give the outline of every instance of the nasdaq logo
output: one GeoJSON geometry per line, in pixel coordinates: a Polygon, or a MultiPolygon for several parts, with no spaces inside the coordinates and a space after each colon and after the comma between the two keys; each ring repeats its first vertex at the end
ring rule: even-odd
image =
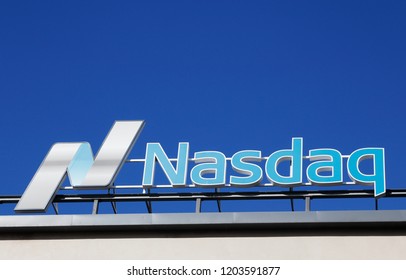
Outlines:
{"type": "Polygon", "coordinates": [[[52,146],[15,208],[15,212],[42,212],[46,210],[56,194],[67,175],[73,187],[80,188],[106,188],[112,185],[139,135],[144,125],[144,121],[116,121],[104,141],[95,158],[94,157],[90,144],[86,142],[64,143],[57,143],[52,146]]]}
{"type": "Polygon", "coordinates": [[[269,183],[262,185],[269,186],[296,187],[303,185],[312,185],[327,186],[344,184],[344,170],[346,169],[349,178],[355,183],[374,187],[374,194],[377,198],[386,192],[384,148],[361,148],[346,156],[342,155],[337,149],[311,149],[308,156],[303,156],[303,138],[293,138],[291,148],[277,151],[268,156],[263,156],[260,150],[245,150],[239,151],[229,158],[220,151],[202,151],[194,153],[193,158],[189,158],[189,143],[179,143],[178,147],[177,166],[174,166],[159,143],[147,143],[142,187],[154,187],[154,177],[156,165],[159,164],[171,185],[175,187],[183,187],[187,185],[188,162],[192,162],[196,164],[191,168],[189,176],[192,186],[217,188],[229,186],[234,187],[252,187],[260,184],[265,174],[269,183]],[[360,170],[360,163],[365,160],[372,160],[372,171],[369,175],[360,170]],[[279,173],[279,165],[286,161],[290,162],[290,170],[288,175],[279,173]],[[227,160],[231,163],[234,173],[227,178],[227,160]],[[264,171],[257,163],[265,161],[264,171]],[[306,168],[304,162],[305,158],[310,161],[306,168]],[[306,173],[307,183],[302,179],[306,173]],[[345,168],[343,159],[348,160],[345,168]]]}
{"type": "MultiPolygon", "coordinates": [[[[175,159],[169,158],[160,143],[147,143],[144,159],[139,159],[135,161],[144,163],[142,182],[138,187],[145,188],[161,187],[154,182],[156,168],[159,166],[165,175],[170,187],[182,188],[187,187],[216,188],[230,187],[279,186],[292,188],[304,185],[327,186],[349,184],[360,184],[374,187],[375,198],[384,195],[386,191],[385,164],[385,154],[383,148],[363,148],[356,150],[349,155],[342,155],[338,150],[329,148],[309,150],[308,155],[304,155],[302,137],[292,138],[291,146],[287,149],[278,150],[269,155],[264,156],[260,150],[241,150],[228,158],[221,151],[203,151],[195,152],[191,158],[189,152],[190,143],[184,142],[178,144],[178,153],[175,159]],[[368,172],[361,170],[360,163],[370,159],[372,168],[368,172]],[[287,161],[290,166],[288,174],[280,172],[280,164],[287,161]],[[344,170],[352,182],[344,182],[344,170]],[[305,160],[309,161],[306,165],[305,160]]],[[[89,142],[57,143],[52,146],[15,208],[15,212],[45,212],[67,176],[72,186],[77,189],[104,189],[112,187],[121,168],[126,161],[128,156],[144,125],[144,121],[117,121],[111,129],[94,159],[89,142]]]]}

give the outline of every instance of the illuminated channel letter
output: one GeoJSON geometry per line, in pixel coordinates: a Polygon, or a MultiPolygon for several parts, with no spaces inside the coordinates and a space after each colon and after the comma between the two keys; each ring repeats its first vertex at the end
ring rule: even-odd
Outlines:
{"type": "Polygon", "coordinates": [[[383,148],[363,148],[355,151],[351,154],[349,158],[347,163],[348,173],[350,177],[354,182],[366,185],[374,185],[374,193],[376,197],[383,195],[386,191],[385,164],[385,157],[383,148]],[[359,165],[362,161],[368,159],[373,159],[373,174],[365,174],[360,171],[359,165]]]}
{"type": "Polygon", "coordinates": [[[271,154],[266,162],[265,168],[267,177],[269,181],[274,183],[274,184],[283,186],[300,185],[302,182],[302,164],[303,138],[292,138],[292,150],[280,150],[275,152],[271,154]],[[291,161],[290,176],[283,176],[279,174],[277,170],[279,163],[285,161],[291,161]]]}
{"type": "Polygon", "coordinates": [[[224,154],[220,152],[216,151],[204,151],[200,152],[196,152],[194,155],[195,161],[197,165],[193,167],[190,174],[191,180],[196,186],[205,187],[224,187],[226,179],[226,158],[224,154]],[[214,177],[209,178],[202,176],[208,174],[214,174],[214,177]]]}
{"type": "Polygon", "coordinates": [[[234,154],[231,160],[231,164],[234,171],[244,175],[249,175],[244,177],[238,176],[230,176],[230,184],[235,187],[248,187],[253,186],[259,184],[263,176],[263,172],[260,166],[247,162],[250,161],[261,162],[261,151],[253,150],[244,150],[234,154]]]}
{"type": "Polygon", "coordinates": [[[316,149],[314,150],[310,150],[309,153],[310,161],[317,161],[310,164],[307,169],[307,175],[308,181],[313,184],[328,185],[339,184],[343,182],[343,175],[342,156],[340,152],[334,149],[316,149]],[[319,173],[328,171],[332,175],[322,175],[319,173]]]}
{"type": "Polygon", "coordinates": [[[154,187],[154,178],[156,162],[158,162],[163,170],[171,185],[175,187],[184,187],[186,184],[186,178],[188,163],[189,147],[189,143],[179,143],[178,146],[177,164],[176,171],[171,162],[159,143],[147,143],[144,170],[142,186],[147,187],[154,187]]]}

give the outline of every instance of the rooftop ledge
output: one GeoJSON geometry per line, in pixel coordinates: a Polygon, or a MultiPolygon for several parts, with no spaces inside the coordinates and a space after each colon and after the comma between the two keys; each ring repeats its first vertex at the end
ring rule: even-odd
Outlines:
{"type": "Polygon", "coordinates": [[[198,230],[203,232],[207,230],[241,229],[245,230],[258,229],[286,230],[319,229],[327,228],[332,229],[363,229],[372,228],[377,229],[406,228],[406,210],[370,210],[368,211],[325,211],[291,212],[234,212],[212,213],[163,213],[141,214],[109,214],[87,215],[42,215],[0,216],[0,232],[18,232],[23,233],[46,232],[69,232],[73,231],[92,232],[149,231],[190,230],[198,230]]]}

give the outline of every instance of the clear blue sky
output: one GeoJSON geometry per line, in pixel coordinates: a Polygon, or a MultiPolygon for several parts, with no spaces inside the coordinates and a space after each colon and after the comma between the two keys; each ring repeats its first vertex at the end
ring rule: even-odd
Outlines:
{"type": "Polygon", "coordinates": [[[403,188],[405,168],[406,104],[406,1],[223,1],[0,1],[0,58],[1,176],[0,194],[21,194],[29,182],[51,145],[56,142],[89,141],[96,152],[114,120],[146,119],[147,124],[130,157],[143,157],[146,142],[160,142],[170,154],[175,155],[178,142],[190,142],[192,152],[203,150],[219,150],[229,156],[242,149],[259,149],[265,155],[277,150],[289,148],[292,137],[303,136],[305,155],[309,149],[331,147],[347,154],[358,148],[371,146],[386,148],[387,188],[403,188]]]}

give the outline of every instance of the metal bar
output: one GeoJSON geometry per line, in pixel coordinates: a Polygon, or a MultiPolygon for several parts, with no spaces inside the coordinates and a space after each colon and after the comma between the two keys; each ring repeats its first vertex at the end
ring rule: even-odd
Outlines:
{"type": "MultiPolygon", "coordinates": [[[[144,189],[146,188],[142,185],[119,185],[115,186],[110,186],[109,189],[144,189]]],[[[167,184],[158,184],[153,187],[154,189],[167,188],[173,188],[173,185],[167,184]]],[[[258,185],[255,187],[275,187],[275,185],[271,183],[266,183],[264,184],[258,185]]],[[[59,188],[62,190],[70,190],[77,189],[72,186],[66,186],[59,188]]],[[[357,184],[354,182],[344,182],[339,185],[345,186],[350,185],[352,186],[357,184]]],[[[187,184],[183,187],[186,188],[197,188],[197,186],[193,184],[187,184]]],[[[301,184],[301,186],[314,186],[310,183],[309,182],[301,184]]],[[[224,188],[232,187],[231,184],[226,184],[225,183],[224,188]]]]}
{"type": "MultiPolygon", "coordinates": [[[[290,199],[291,209],[292,211],[296,211],[294,209],[294,202],[293,198],[290,199]]],[[[293,188],[290,188],[290,192],[292,193],[293,192],[293,188]]]]}
{"type": "MultiPolygon", "coordinates": [[[[150,200],[147,200],[146,203],[146,205],[148,213],[152,213],[152,204],[150,200]]],[[[151,192],[151,191],[149,188],[145,191],[147,191],[147,195],[150,196],[151,192]]],[[[145,193],[144,191],[143,193],[145,193]]]]}
{"type": "Polygon", "coordinates": [[[13,203],[18,203],[20,199],[20,196],[0,196],[0,204],[13,203]]]}
{"type": "Polygon", "coordinates": [[[347,211],[310,211],[254,213],[250,212],[235,212],[212,214],[214,213],[178,213],[174,214],[160,213],[154,214],[153,218],[148,214],[106,215],[102,218],[96,215],[62,215],[56,216],[44,215],[34,216],[26,215],[7,217],[0,220],[0,231],[9,234],[22,233],[27,234],[18,238],[29,237],[36,232],[54,235],[58,232],[67,234],[64,238],[69,238],[69,232],[79,232],[90,234],[89,238],[101,235],[90,235],[95,232],[126,231],[132,230],[134,233],[145,230],[161,232],[168,231],[169,235],[174,230],[178,232],[185,232],[185,237],[207,237],[205,229],[210,229],[215,233],[218,229],[228,231],[231,235],[219,235],[224,237],[235,236],[234,230],[253,230],[258,233],[258,229],[262,228],[269,232],[276,228],[278,233],[299,229],[307,231],[311,229],[313,233],[318,232],[324,234],[329,232],[323,230],[328,229],[335,230],[341,228],[341,233],[354,233],[362,239],[366,234],[375,235],[382,235],[394,236],[394,231],[398,233],[404,232],[406,224],[406,210],[347,211]]]}
{"type": "Polygon", "coordinates": [[[201,211],[201,198],[197,198],[196,201],[196,207],[195,211],[196,213],[200,213],[201,211]]]}
{"type": "MultiPolygon", "coordinates": [[[[111,201],[111,204],[114,214],[117,214],[117,208],[116,201],[111,201]]],[[[116,192],[116,188],[112,188],[114,189],[108,189],[108,194],[109,194],[113,193],[115,196],[116,192]]],[[[113,185],[114,187],[114,184],[113,185]]]]}
{"type": "Polygon", "coordinates": [[[52,205],[56,215],[60,214],[59,213],[58,207],[58,203],[53,202],[52,205]]]}
{"type": "Polygon", "coordinates": [[[94,199],[92,213],[94,215],[98,214],[99,205],[99,201],[98,199],[94,199]]]}
{"type": "MultiPolygon", "coordinates": [[[[302,198],[306,196],[308,197],[320,199],[327,198],[358,198],[356,197],[374,198],[373,191],[369,192],[367,191],[349,192],[320,192],[316,193],[308,192],[296,192],[292,193],[286,192],[242,192],[234,193],[230,192],[212,193],[213,192],[205,193],[164,193],[160,194],[156,193],[152,194],[87,194],[57,195],[54,200],[55,202],[74,201],[79,202],[77,201],[88,202],[97,199],[105,201],[140,201],[138,200],[147,201],[155,201],[164,200],[168,201],[173,200],[194,200],[197,198],[202,198],[208,200],[223,200],[254,199],[293,199],[302,198]]],[[[396,197],[396,194],[392,194],[387,197],[396,197]]]]}
{"type": "Polygon", "coordinates": [[[290,199],[291,209],[293,211],[295,211],[294,206],[294,202],[293,198],[290,199]]]}
{"type": "Polygon", "coordinates": [[[219,200],[217,200],[216,199],[217,203],[218,212],[222,212],[221,209],[221,201],[219,200]]]}
{"type": "Polygon", "coordinates": [[[116,201],[111,201],[111,203],[114,214],[117,214],[117,210],[116,201]]]}
{"type": "Polygon", "coordinates": [[[311,202],[311,198],[307,196],[306,198],[305,196],[305,211],[307,212],[311,211],[310,202],[311,202]]]}
{"type": "Polygon", "coordinates": [[[151,201],[145,201],[148,213],[152,213],[152,206],[151,201]]]}
{"type": "MultiPolygon", "coordinates": [[[[216,200],[217,204],[218,212],[222,212],[221,209],[221,201],[218,199],[216,200]]],[[[219,193],[220,192],[219,188],[215,188],[215,193],[219,193]]]]}

